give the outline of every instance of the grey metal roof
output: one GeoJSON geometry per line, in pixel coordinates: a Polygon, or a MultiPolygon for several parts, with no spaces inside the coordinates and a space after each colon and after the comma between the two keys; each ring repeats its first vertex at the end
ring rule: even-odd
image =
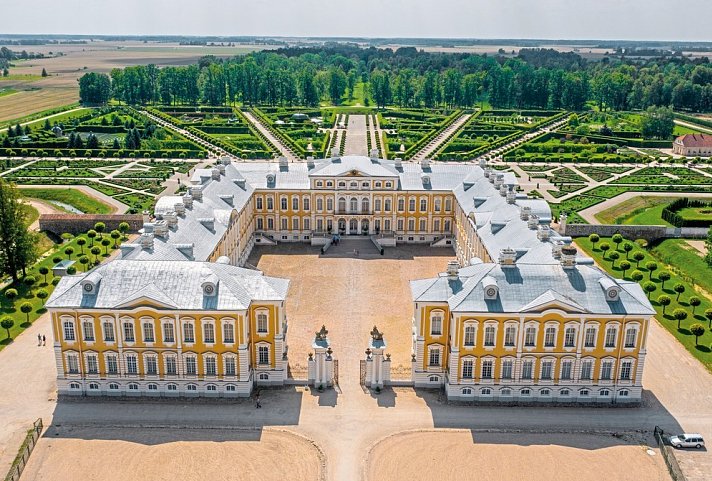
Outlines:
{"type": "Polygon", "coordinates": [[[415,302],[447,302],[452,312],[478,312],[513,313],[538,312],[551,305],[558,305],[568,312],[622,315],[654,315],[655,313],[638,283],[614,279],[596,267],[588,265],[577,265],[572,268],[564,268],[560,264],[544,265],[525,264],[508,267],[493,263],[484,263],[461,268],[456,279],[443,274],[436,278],[411,281],[411,291],[415,302]],[[618,300],[612,302],[607,298],[605,289],[600,282],[601,277],[610,279],[622,289],[618,300]],[[497,300],[486,300],[484,294],[484,278],[493,278],[499,290],[497,300]]]}
{"type": "Polygon", "coordinates": [[[63,277],[45,306],[49,308],[78,308],[121,309],[136,305],[148,300],[167,309],[194,310],[244,310],[254,301],[282,301],[286,299],[289,280],[264,276],[262,272],[219,263],[184,261],[115,260],[96,268],[89,273],[63,277]],[[204,296],[201,284],[208,279],[218,283],[216,296],[204,296]],[[85,293],[81,283],[85,280],[93,281],[97,286],[94,293],[85,293]]]}

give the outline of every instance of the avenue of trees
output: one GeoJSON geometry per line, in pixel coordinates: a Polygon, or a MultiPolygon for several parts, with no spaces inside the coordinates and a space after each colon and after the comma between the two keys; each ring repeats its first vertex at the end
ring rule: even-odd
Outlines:
{"type": "MultiPolygon", "coordinates": [[[[586,60],[576,54],[543,49],[524,49],[515,57],[423,52],[411,47],[396,50],[371,48],[363,49],[346,45],[315,48],[288,48],[253,53],[229,59],[203,57],[197,65],[181,67],[136,66],[112,70],[110,77],[110,96],[127,104],[194,104],[200,102],[213,105],[241,102],[245,104],[316,106],[322,100],[338,104],[344,96],[352,97],[357,83],[363,83],[372,101],[379,106],[392,105],[403,107],[471,107],[486,99],[495,108],[533,108],[582,110],[588,100],[596,102],[602,110],[628,110],[662,106],[691,111],[712,111],[712,69],[707,59],[693,60],[682,57],[668,57],[634,61],[609,58],[596,62],[586,60]]],[[[81,100],[99,104],[106,99],[107,75],[87,74],[81,100]]]]}

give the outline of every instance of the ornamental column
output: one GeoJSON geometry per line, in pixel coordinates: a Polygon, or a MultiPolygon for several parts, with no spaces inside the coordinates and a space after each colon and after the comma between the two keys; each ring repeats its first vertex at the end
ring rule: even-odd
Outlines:
{"type": "Polygon", "coordinates": [[[315,338],[312,344],[314,350],[314,354],[309,353],[308,366],[308,380],[310,385],[322,389],[332,384],[334,370],[332,352],[327,335],[328,331],[323,325],[321,330],[315,333],[315,338]]]}

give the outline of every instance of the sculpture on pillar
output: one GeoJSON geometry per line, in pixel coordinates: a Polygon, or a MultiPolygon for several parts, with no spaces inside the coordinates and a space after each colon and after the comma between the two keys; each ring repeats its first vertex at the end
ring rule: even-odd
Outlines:
{"type": "Polygon", "coordinates": [[[325,325],[322,325],[322,327],[319,331],[315,333],[315,340],[318,341],[322,341],[327,339],[328,331],[325,327],[325,325]]]}
{"type": "Polygon", "coordinates": [[[374,325],[373,329],[370,333],[371,336],[374,341],[382,341],[383,339],[383,333],[379,331],[375,325],[374,325]]]}

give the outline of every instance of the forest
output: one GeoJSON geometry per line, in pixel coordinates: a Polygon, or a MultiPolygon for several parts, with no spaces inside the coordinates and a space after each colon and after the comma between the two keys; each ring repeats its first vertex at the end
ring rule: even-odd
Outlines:
{"type": "Polygon", "coordinates": [[[205,56],[196,65],[159,68],[154,65],[128,67],[114,70],[109,75],[99,74],[80,84],[80,96],[83,103],[102,104],[112,99],[129,104],[194,104],[221,105],[230,104],[283,106],[298,105],[313,107],[323,102],[338,105],[346,98],[352,98],[357,85],[362,85],[368,94],[364,100],[379,107],[394,106],[403,108],[424,107],[469,108],[485,102],[495,108],[526,108],[584,110],[590,101],[601,110],[629,110],[660,106],[672,107],[677,110],[700,112],[712,110],[712,69],[707,58],[693,59],[677,56],[642,59],[606,58],[600,61],[590,61],[572,52],[563,53],[550,49],[522,49],[516,57],[424,52],[409,46],[397,49],[361,48],[344,44],[315,48],[286,48],[252,53],[227,59],[205,56]]]}

